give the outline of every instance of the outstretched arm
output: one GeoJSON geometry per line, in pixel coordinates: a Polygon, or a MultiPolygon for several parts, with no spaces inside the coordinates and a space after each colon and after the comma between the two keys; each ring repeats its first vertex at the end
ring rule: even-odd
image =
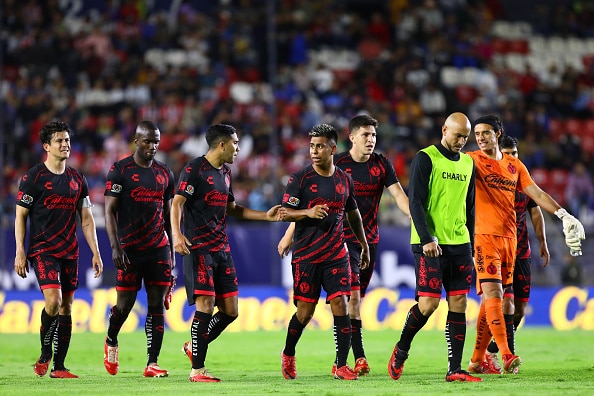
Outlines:
{"type": "Polygon", "coordinates": [[[537,237],[539,241],[540,247],[539,255],[544,261],[541,266],[545,267],[549,264],[550,256],[546,239],[545,224],[543,215],[540,207],[536,206],[529,209],[530,217],[537,237]]]}

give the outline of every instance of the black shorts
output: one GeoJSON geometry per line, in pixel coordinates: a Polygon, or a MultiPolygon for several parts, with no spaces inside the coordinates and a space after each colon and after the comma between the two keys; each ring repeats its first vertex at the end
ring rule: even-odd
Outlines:
{"type": "Polygon", "coordinates": [[[349,261],[351,272],[351,290],[360,290],[361,297],[364,297],[371,280],[375,268],[377,253],[377,244],[369,244],[370,254],[370,261],[369,266],[362,271],[359,266],[362,249],[360,243],[347,243],[347,247],[349,254],[349,261]]]}
{"type": "Polygon", "coordinates": [[[519,300],[525,302],[529,301],[531,285],[531,257],[526,259],[517,259],[515,263],[513,282],[513,287],[510,291],[506,289],[506,295],[510,292],[514,299],[519,300]]]}
{"type": "Polygon", "coordinates": [[[351,276],[348,260],[346,258],[323,264],[311,264],[307,262],[300,262],[297,264],[292,264],[292,269],[294,284],[293,297],[295,305],[298,299],[310,303],[317,303],[320,297],[322,288],[327,292],[326,303],[335,298],[342,295],[350,296],[351,287],[350,282],[351,276]]]}
{"type": "Polygon", "coordinates": [[[141,287],[144,278],[145,287],[148,285],[165,286],[169,286],[171,279],[171,269],[172,265],[169,245],[155,250],[130,253],[126,252],[128,258],[130,263],[125,270],[121,269],[117,269],[116,290],[123,291],[138,291],[141,287]]]}
{"type": "Polygon", "coordinates": [[[238,282],[235,268],[231,253],[227,252],[217,252],[213,253],[194,250],[190,254],[183,257],[183,269],[185,286],[189,305],[195,305],[195,296],[213,296],[217,299],[221,299],[238,295],[238,282]]]}
{"type": "Polygon", "coordinates": [[[471,254],[445,255],[438,257],[427,257],[420,253],[414,253],[415,261],[416,289],[416,301],[421,296],[436,298],[441,298],[442,290],[442,286],[448,296],[466,294],[470,292],[473,266],[473,258],[471,254]]]}
{"type": "Polygon", "coordinates": [[[78,259],[63,259],[48,255],[40,254],[30,258],[30,262],[34,270],[40,289],[43,290],[50,288],[57,288],[61,289],[63,294],[72,294],[78,287],[78,259]]]}

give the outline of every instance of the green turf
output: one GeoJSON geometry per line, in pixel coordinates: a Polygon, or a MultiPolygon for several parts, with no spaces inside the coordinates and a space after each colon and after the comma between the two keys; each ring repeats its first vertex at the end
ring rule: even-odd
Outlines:
{"type": "MultiPolygon", "coordinates": [[[[334,353],[332,332],[306,329],[297,349],[298,378],[294,381],[285,381],[280,372],[280,352],[284,343],[285,332],[259,332],[225,333],[210,346],[206,364],[211,372],[222,379],[221,383],[189,383],[188,378],[190,366],[187,358],[180,350],[189,333],[167,332],[159,364],[170,371],[169,378],[142,378],[145,361],[145,337],[143,332],[120,334],[120,373],[116,376],[108,375],[102,365],[104,335],[93,333],[74,334],[66,365],[82,378],[74,380],[64,380],[36,377],[31,368],[38,356],[39,340],[36,334],[0,334],[0,395],[7,395],[177,395],[371,395],[523,395],[594,395],[594,333],[581,330],[562,332],[546,328],[524,328],[517,332],[517,353],[521,355],[524,362],[518,375],[484,376],[483,383],[448,383],[444,380],[447,364],[447,352],[443,332],[435,331],[421,331],[413,342],[411,354],[401,379],[395,382],[387,375],[387,363],[399,332],[389,331],[368,332],[364,333],[366,352],[371,368],[371,374],[356,381],[335,381],[330,374],[334,353]]],[[[467,363],[470,357],[475,335],[474,328],[469,328],[463,364],[467,363]]]]}

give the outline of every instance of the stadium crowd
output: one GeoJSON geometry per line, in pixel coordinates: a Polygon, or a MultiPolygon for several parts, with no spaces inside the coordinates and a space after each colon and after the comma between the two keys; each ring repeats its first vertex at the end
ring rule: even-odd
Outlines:
{"type": "MultiPolygon", "coordinates": [[[[553,120],[594,118],[594,61],[581,70],[568,66],[537,74],[528,66],[523,74],[509,67],[498,57],[493,26],[496,21],[515,19],[503,0],[403,0],[375,1],[287,0],[272,3],[264,0],[236,0],[163,2],[138,0],[86,1],[78,10],[57,0],[4,0],[1,17],[2,53],[2,125],[4,148],[2,207],[5,214],[12,214],[19,177],[43,155],[36,143],[40,127],[52,119],[61,119],[73,128],[71,165],[81,170],[88,180],[97,221],[101,225],[105,177],[111,163],[131,152],[130,143],[137,123],[144,119],[154,121],[161,129],[160,157],[177,175],[189,159],[207,152],[203,131],[212,123],[225,122],[237,126],[242,142],[240,159],[233,165],[235,199],[261,211],[278,202],[288,176],[308,162],[308,129],[319,122],[331,123],[343,132],[341,145],[346,149],[347,123],[352,116],[363,111],[380,120],[377,149],[391,159],[404,188],[408,185],[408,165],[418,149],[432,142],[446,115],[453,111],[466,112],[471,120],[484,113],[501,114],[507,133],[519,139],[521,158],[530,169],[561,169],[569,173],[580,163],[582,182],[591,185],[594,172],[594,152],[584,149],[576,137],[552,130],[553,120]],[[472,85],[447,86],[442,78],[443,67],[479,69],[472,85]],[[266,15],[274,3],[274,25],[266,15]],[[270,26],[276,27],[273,36],[268,31],[270,26]]],[[[522,15],[530,23],[532,35],[594,38],[594,6],[585,0],[533,2],[535,12],[522,15]]],[[[407,223],[392,201],[385,198],[381,222],[407,223]]],[[[555,197],[562,202],[574,201],[572,197],[555,197]]],[[[467,150],[475,149],[471,138],[467,150]]]]}

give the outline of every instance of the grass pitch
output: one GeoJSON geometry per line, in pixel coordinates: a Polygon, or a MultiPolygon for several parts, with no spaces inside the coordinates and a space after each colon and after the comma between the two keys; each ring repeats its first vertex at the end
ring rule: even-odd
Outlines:
{"type": "MultiPolygon", "coordinates": [[[[331,331],[306,329],[297,348],[298,379],[291,381],[284,380],[280,370],[280,353],[284,344],[285,332],[262,332],[224,333],[210,346],[206,364],[212,373],[222,379],[222,383],[189,383],[188,378],[190,367],[188,359],[181,351],[182,343],[189,339],[189,333],[166,332],[159,364],[171,373],[168,378],[143,378],[142,373],[145,365],[146,345],[144,332],[120,334],[120,372],[115,376],[109,376],[102,364],[104,334],[90,333],[74,334],[65,365],[81,377],[75,380],[39,378],[34,375],[32,367],[39,354],[39,336],[34,334],[0,334],[0,394],[5,395],[185,395],[368,395],[518,395],[594,395],[594,332],[579,330],[561,332],[548,328],[536,328],[524,327],[516,335],[516,350],[523,360],[519,375],[483,375],[482,383],[448,383],[444,380],[447,368],[447,350],[443,331],[421,331],[415,339],[403,374],[399,381],[394,381],[387,375],[387,361],[400,332],[388,331],[371,331],[363,333],[367,357],[371,367],[371,374],[356,381],[341,381],[332,379],[330,372],[334,355],[334,345],[331,331]]],[[[463,361],[463,369],[469,360],[473,347],[475,330],[469,326],[463,361]]],[[[348,361],[353,365],[351,353],[348,361]]]]}

